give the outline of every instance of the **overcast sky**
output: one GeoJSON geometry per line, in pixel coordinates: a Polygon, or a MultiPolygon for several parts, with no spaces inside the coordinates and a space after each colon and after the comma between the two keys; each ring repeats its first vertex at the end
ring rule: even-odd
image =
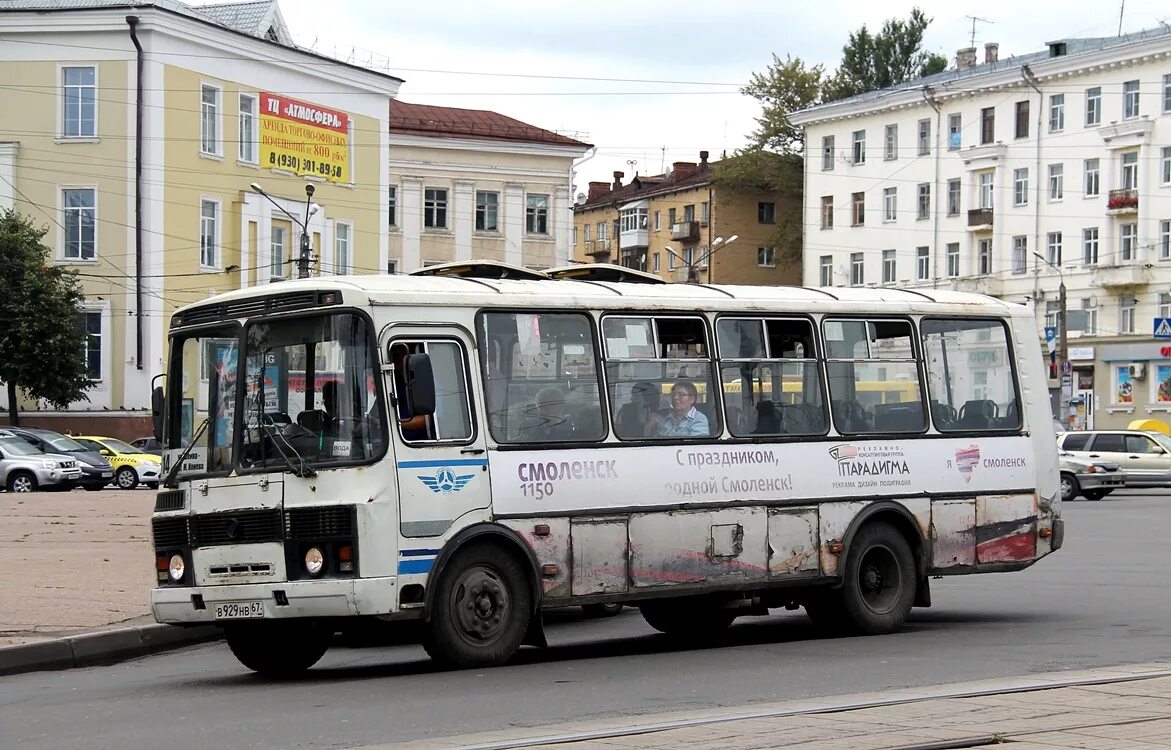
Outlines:
{"type": "MultiPolygon", "coordinates": [[[[591,2],[442,0],[436,2],[368,0],[280,0],[280,7],[296,41],[326,54],[345,57],[353,53],[358,63],[377,65],[405,80],[399,98],[410,102],[491,110],[595,144],[598,154],[578,169],[576,191],[584,191],[589,180],[610,180],[612,172],[656,174],[673,161],[697,161],[699,150],[708,149],[713,159],[744,145],[759,112],[757,101],[738,93],[753,71],[764,71],[775,52],[835,67],[848,33],[864,23],[875,29],[889,16],[906,17],[914,3],[821,0],[817,2],[750,0],[681,0],[639,3],[596,0],[591,2]]],[[[1049,40],[1077,36],[1110,36],[1119,31],[1119,0],[985,0],[969,3],[924,0],[918,4],[934,19],[927,32],[926,47],[954,59],[955,50],[968,44],[972,30],[971,14],[989,21],[976,23],[975,43],[1000,42],[1000,57],[1037,51],[1049,40]]],[[[1165,0],[1125,0],[1123,32],[1158,26],[1160,20],[1171,21],[1171,5],[1165,0]]]]}

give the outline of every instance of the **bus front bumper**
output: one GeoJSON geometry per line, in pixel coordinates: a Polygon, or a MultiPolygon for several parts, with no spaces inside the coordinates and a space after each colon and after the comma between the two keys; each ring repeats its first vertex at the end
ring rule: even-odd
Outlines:
{"type": "Polygon", "coordinates": [[[156,588],[151,591],[152,612],[157,622],[170,624],[211,623],[242,619],[281,619],[311,617],[340,617],[389,614],[394,611],[397,594],[397,577],[383,577],[348,580],[320,580],[257,584],[156,588]]]}

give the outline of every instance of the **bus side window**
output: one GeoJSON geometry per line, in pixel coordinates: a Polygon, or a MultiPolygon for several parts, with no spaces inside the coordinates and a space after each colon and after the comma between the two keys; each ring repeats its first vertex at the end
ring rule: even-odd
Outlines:
{"type": "Polygon", "coordinates": [[[822,322],[828,357],[827,370],[832,411],[836,428],[843,434],[870,433],[914,433],[924,431],[926,424],[912,324],[905,320],[843,320],[827,319],[822,322]]]}
{"type": "Polygon", "coordinates": [[[1013,358],[1003,321],[991,319],[961,319],[925,318],[920,325],[926,368],[932,420],[936,429],[942,432],[1020,429],[1021,413],[1012,366],[1013,358]]]}
{"type": "Polygon", "coordinates": [[[394,369],[395,414],[403,440],[409,442],[459,442],[471,439],[474,433],[466,375],[466,361],[463,349],[457,342],[449,340],[429,340],[425,341],[396,342],[391,348],[391,358],[394,369]],[[410,414],[405,394],[405,363],[407,354],[427,353],[430,357],[435,380],[435,413],[428,416],[410,414]]]}

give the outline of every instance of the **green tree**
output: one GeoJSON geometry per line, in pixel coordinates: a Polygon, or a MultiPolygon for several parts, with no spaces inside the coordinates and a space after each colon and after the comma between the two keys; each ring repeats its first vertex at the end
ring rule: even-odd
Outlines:
{"type": "Polygon", "coordinates": [[[837,71],[827,82],[824,93],[825,101],[834,101],[870,91],[882,89],[945,70],[948,64],[946,57],[922,49],[923,36],[932,19],[927,17],[920,8],[914,7],[906,20],[895,18],[887,19],[878,34],[872,34],[865,25],[850,34],[848,43],[843,47],[842,61],[837,71]]]}
{"type": "Polygon", "coordinates": [[[88,378],[83,353],[87,335],[79,325],[80,305],[84,298],[74,272],[49,261],[50,249],[42,243],[48,228],[39,228],[13,210],[5,210],[0,215],[0,297],[0,380],[7,385],[10,424],[18,426],[17,391],[60,408],[85,397],[85,391],[94,385],[88,378]]]}

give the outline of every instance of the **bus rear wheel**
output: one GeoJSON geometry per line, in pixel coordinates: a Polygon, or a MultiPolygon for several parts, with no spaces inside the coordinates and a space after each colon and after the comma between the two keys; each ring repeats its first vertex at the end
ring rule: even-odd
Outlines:
{"type": "Polygon", "coordinates": [[[715,637],[729,628],[736,618],[734,610],[717,608],[704,603],[680,601],[649,602],[640,606],[640,611],[645,621],[653,628],[665,634],[679,638],[698,639],[715,637]]]}
{"type": "Polygon", "coordinates": [[[533,606],[528,576],[516,558],[492,545],[477,544],[457,552],[440,577],[423,645],[429,655],[440,664],[462,668],[498,665],[510,659],[520,647],[526,633],[533,606]]]}
{"type": "Polygon", "coordinates": [[[264,676],[279,679],[286,679],[299,676],[318,662],[328,649],[331,633],[314,622],[288,620],[268,622],[245,622],[227,625],[225,629],[225,638],[234,656],[246,667],[264,676]]]}
{"type": "Polygon", "coordinates": [[[841,589],[823,592],[806,604],[806,610],[815,623],[828,629],[861,635],[882,634],[896,631],[903,625],[913,605],[917,583],[916,567],[910,547],[901,533],[887,522],[873,522],[866,525],[859,531],[848,549],[842,573],[841,589]]]}

